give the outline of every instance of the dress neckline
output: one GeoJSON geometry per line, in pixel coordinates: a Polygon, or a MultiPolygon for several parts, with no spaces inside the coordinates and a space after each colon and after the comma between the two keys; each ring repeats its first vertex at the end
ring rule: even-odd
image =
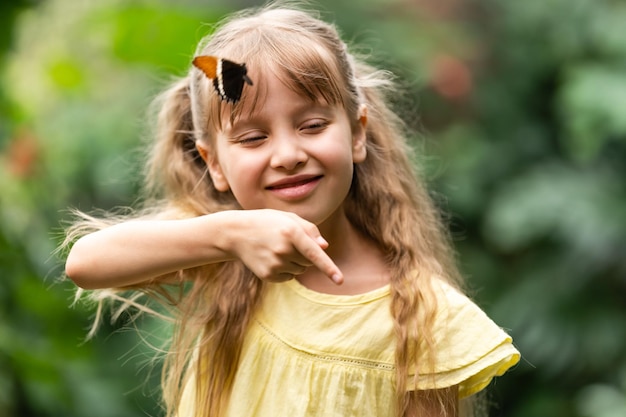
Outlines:
{"type": "Polygon", "coordinates": [[[352,305],[365,304],[385,297],[390,294],[390,284],[386,284],[380,287],[360,294],[340,295],[319,292],[308,288],[295,279],[293,279],[277,285],[284,285],[305,299],[321,304],[332,305],[352,305]]]}

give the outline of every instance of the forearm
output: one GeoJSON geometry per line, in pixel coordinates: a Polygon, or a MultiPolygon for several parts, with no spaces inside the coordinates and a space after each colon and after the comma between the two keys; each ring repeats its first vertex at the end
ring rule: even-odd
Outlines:
{"type": "Polygon", "coordinates": [[[87,289],[121,287],[141,283],[172,272],[207,264],[228,260],[229,256],[223,249],[221,242],[223,223],[221,213],[181,220],[132,221],[110,227],[83,237],[76,242],[69,253],[66,264],[66,275],[79,286],[87,289]]]}

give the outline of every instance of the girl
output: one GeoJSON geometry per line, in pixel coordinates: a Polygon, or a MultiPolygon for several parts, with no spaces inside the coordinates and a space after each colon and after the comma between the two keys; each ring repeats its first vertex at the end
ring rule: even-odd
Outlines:
{"type": "Polygon", "coordinates": [[[519,355],[506,334],[460,292],[460,280],[442,224],[422,183],[413,173],[401,123],[384,100],[389,79],[350,54],[333,26],[302,10],[273,6],[238,14],[220,26],[197,50],[196,66],[162,95],[156,138],[147,163],[145,208],[131,217],[100,220],[86,216],[68,232],[67,242],[75,242],[67,258],[66,274],[84,289],[118,289],[94,294],[118,299],[122,290],[127,304],[138,304],[132,292],[148,293],[171,304],[176,325],[163,375],[163,394],[168,416],[459,416],[458,400],[476,393],[518,361],[519,355]]]}

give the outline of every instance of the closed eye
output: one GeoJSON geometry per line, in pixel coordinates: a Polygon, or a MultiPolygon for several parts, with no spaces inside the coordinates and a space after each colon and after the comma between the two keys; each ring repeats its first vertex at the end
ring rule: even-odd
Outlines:
{"type": "Polygon", "coordinates": [[[329,122],[325,120],[319,119],[315,119],[304,124],[301,128],[302,131],[305,131],[305,133],[315,133],[324,129],[328,126],[329,122]]]}
{"type": "Polygon", "coordinates": [[[263,136],[256,136],[254,137],[243,138],[238,142],[241,144],[251,144],[259,142],[265,139],[267,137],[263,136]]]}
{"type": "Polygon", "coordinates": [[[232,141],[237,144],[241,145],[248,146],[259,144],[268,137],[265,135],[251,135],[249,136],[244,136],[236,138],[235,137],[232,141]]]}

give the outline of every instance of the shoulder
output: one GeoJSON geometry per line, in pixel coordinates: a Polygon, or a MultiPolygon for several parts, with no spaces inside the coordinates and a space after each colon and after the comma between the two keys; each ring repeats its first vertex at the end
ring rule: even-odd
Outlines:
{"type": "Polygon", "coordinates": [[[465,294],[460,290],[440,279],[433,279],[433,290],[435,295],[437,306],[437,325],[444,328],[439,330],[455,332],[461,331],[464,332],[472,330],[478,327],[492,328],[495,324],[481,308],[465,294]]]}
{"type": "Polygon", "coordinates": [[[434,286],[437,304],[437,313],[432,330],[435,344],[435,362],[433,370],[420,368],[420,374],[430,376],[430,381],[425,378],[421,380],[430,389],[459,385],[459,395],[462,397],[470,395],[482,389],[496,376],[501,375],[518,362],[520,355],[507,332],[496,324],[480,307],[460,291],[441,280],[436,280],[434,286]]]}
{"type": "Polygon", "coordinates": [[[435,289],[437,296],[437,313],[433,330],[438,350],[448,367],[453,367],[458,363],[471,359],[493,349],[502,343],[511,342],[511,337],[488,316],[480,307],[467,296],[455,288],[442,281],[437,281],[435,289]]]}

